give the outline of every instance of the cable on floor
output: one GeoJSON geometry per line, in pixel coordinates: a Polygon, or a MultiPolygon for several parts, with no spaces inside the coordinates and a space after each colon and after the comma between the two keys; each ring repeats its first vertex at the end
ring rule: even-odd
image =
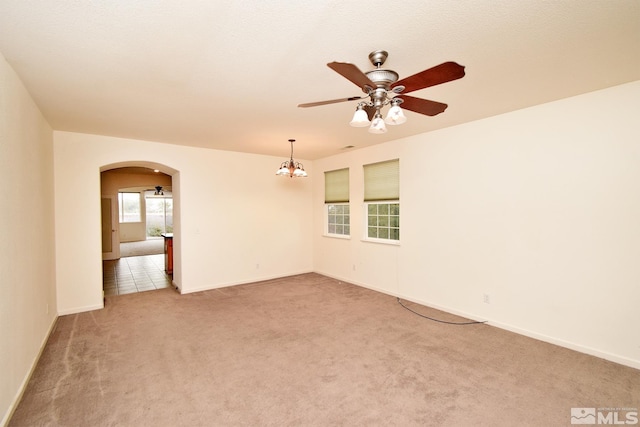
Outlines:
{"type": "Polygon", "coordinates": [[[463,325],[484,324],[488,322],[486,321],[481,321],[459,322],[453,322],[445,321],[437,319],[430,317],[427,316],[417,312],[404,305],[399,297],[397,297],[397,301],[402,307],[411,312],[419,316],[436,322],[453,325],[463,325]]]}

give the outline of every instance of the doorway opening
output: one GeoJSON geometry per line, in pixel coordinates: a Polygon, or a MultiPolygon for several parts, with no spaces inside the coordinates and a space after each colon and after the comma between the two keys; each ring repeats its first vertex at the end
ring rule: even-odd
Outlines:
{"type": "Polygon", "coordinates": [[[172,261],[168,271],[165,249],[166,236],[170,235],[172,240],[174,228],[173,177],[154,167],[124,165],[102,170],[101,175],[101,187],[103,203],[103,219],[102,223],[103,237],[103,292],[105,296],[118,295],[174,287],[172,261]]]}

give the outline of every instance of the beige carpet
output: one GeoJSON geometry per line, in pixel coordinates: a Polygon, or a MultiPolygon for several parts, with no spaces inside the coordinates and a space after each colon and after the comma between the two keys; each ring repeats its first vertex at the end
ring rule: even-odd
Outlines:
{"type": "Polygon", "coordinates": [[[149,238],[149,239],[142,241],[120,243],[120,257],[126,257],[139,256],[160,254],[164,253],[164,238],[149,238]]]}
{"type": "MultiPolygon", "coordinates": [[[[315,274],[304,275],[186,295],[168,289],[106,298],[106,309],[60,317],[10,426],[458,426],[570,426],[571,408],[636,408],[640,406],[640,371],[484,325],[455,326],[430,321],[406,310],[391,297],[315,274]]],[[[444,320],[465,320],[411,303],[412,310],[444,320]]]]}

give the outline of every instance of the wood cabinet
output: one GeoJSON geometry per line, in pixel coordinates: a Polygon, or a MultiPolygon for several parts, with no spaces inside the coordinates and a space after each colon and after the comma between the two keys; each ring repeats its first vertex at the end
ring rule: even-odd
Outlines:
{"type": "Polygon", "coordinates": [[[164,244],[165,266],[165,272],[168,274],[173,274],[173,233],[166,233],[161,235],[164,239],[164,244]]]}

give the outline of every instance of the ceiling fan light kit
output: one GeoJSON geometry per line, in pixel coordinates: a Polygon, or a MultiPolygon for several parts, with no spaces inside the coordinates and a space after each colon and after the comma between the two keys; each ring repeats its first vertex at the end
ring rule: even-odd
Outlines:
{"type": "Polygon", "coordinates": [[[289,176],[290,178],[297,177],[307,177],[308,175],[303,166],[301,162],[295,162],[293,159],[293,142],[295,142],[295,139],[289,139],[291,146],[291,152],[290,159],[283,162],[282,163],[276,173],[276,175],[281,176],[289,176]]]}
{"type": "Polygon", "coordinates": [[[303,108],[356,100],[367,100],[359,102],[350,124],[354,127],[369,127],[369,133],[380,134],[387,132],[385,123],[389,125],[399,125],[405,123],[407,119],[400,105],[403,104],[404,109],[429,116],[434,116],[441,113],[446,109],[447,105],[439,102],[408,96],[407,93],[462,78],[465,74],[464,67],[454,62],[447,62],[399,80],[399,76],[395,71],[381,68],[389,55],[384,49],[369,53],[369,60],[377,68],[364,73],[351,63],[337,62],[328,63],[327,66],[357,85],[366,95],[302,104],[297,105],[303,108]],[[384,121],[382,117],[381,109],[387,105],[391,106],[384,121]]]}

